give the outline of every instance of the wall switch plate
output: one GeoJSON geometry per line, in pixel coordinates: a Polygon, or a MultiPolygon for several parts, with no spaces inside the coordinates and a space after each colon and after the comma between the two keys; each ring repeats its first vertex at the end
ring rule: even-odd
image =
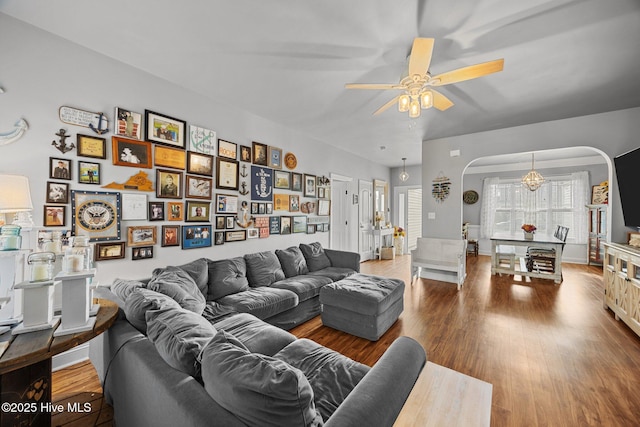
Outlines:
{"type": "Polygon", "coordinates": [[[428,212],[428,219],[435,219],[436,217],[436,213],[434,212],[428,212]]]}

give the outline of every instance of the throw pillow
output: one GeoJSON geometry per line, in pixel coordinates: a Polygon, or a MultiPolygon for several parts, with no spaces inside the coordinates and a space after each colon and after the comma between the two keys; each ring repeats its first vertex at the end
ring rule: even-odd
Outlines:
{"type": "Polygon", "coordinates": [[[244,256],[247,267],[247,277],[251,287],[269,286],[276,281],[283,280],[285,276],[279,261],[274,252],[267,251],[250,254],[244,256]]]}
{"type": "Polygon", "coordinates": [[[300,248],[306,260],[308,267],[309,271],[317,271],[331,266],[331,263],[322,246],[319,242],[315,242],[310,244],[300,244],[300,248]]]}
{"type": "Polygon", "coordinates": [[[145,288],[140,287],[130,294],[125,303],[124,310],[127,319],[136,329],[145,334],[147,329],[146,319],[145,315],[148,310],[156,310],[166,308],[180,308],[180,305],[174,300],[168,296],[145,288]]]}
{"type": "MultiPolygon", "coordinates": [[[[186,264],[175,267],[171,266],[166,267],[166,269],[173,269],[178,268],[188,273],[195,282],[202,294],[206,296],[208,284],[208,263],[206,258],[201,258],[186,264]]],[[[153,271],[153,275],[158,274],[165,269],[158,268],[153,271]]]]}
{"type": "Polygon", "coordinates": [[[243,344],[230,334],[220,330],[201,352],[202,378],[206,390],[216,402],[229,411],[249,426],[320,426],[324,423],[315,408],[311,386],[302,372],[286,363],[271,357],[249,352],[243,344]]]}
{"type": "Polygon", "coordinates": [[[287,278],[307,274],[309,271],[306,261],[299,247],[294,246],[283,250],[277,249],[275,253],[279,260],[285,275],[287,278]]]}
{"type": "Polygon", "coordinates": [[[225,259],[217,261],[209,261],[209,275],[207,297],[207,301],[214,301],[225,296],[247,290],[249,289],[248,281],[246,277],[246,264],[243,257],[237,257],[235,258],[225,259]]]}
{"type": "Polygon", "coordinates": [[[165,269],[159,272],[152,277],[147,286],[148,289],[165,294],[174,299],[181,307],[194,312],[200,315],[204,310],[206,303],[205,297],[198,288],[195,282],[188,273],[178,268],[172,269],[165,269]]]}
{"type": "Polygon", "coordinates": [[[111,291],[117,296],[124,302],[128,299],[129,295],[137,289],[140,288],[145,288],[147,285],[144,283],[136,280],[132,280],[122,279],[116,278],[113,282],[111,286],[111,291]]]}
{"type": "Polygon", "coordinates": [[[154,345],[161,356],[170,366],[197,378],[200,376],[200,365],[198,357],[201,351],[205,346],[216,334],[216,329],[201,316],[183,308],[166,308],[158,310],[150,310],[146,312],[147,336],[154,345]]]}

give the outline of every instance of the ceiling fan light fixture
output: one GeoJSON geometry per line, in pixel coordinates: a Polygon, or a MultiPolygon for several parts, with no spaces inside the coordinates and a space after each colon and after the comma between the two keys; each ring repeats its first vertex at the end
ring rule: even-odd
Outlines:
{"type": "Polygon", "coordinates": [[[421,108],[426,109],[431,108],[433,105],[433,94],[431,90],[425,90],[427,91],[422,92],[420,96],[421,108]]]}
{"type": "Polygon", "coordinates": [[[421,112],[420,105],[419,101],[417,99],[413,99],[410,103],[409,113],[409,117],[411,118],[415,118],[419,117],[421,112]]]}
{"type": "Polygon", "coordinates": [[[521,181],[523,185],[531,191],[535,191],[541,187],[545,180],[540,173],[537,172],[534,168],[534,155],[532,152],[532,165],[531,170],[523,177],[521,181]]]}
{"type": "Polygon", "coordinates": [[[410,100],[410,99],[409,95],[405,94],[399,96],[398,101],[398,108],[399,112],[405,112],[409,110],[410,100]]]}
{"type": "Polygon", "coordinates": [[[406,158],[402,158],[403,162],[403,169],[399,176],[399,178],[402,182],[406,182],[409,178],[409,174],[406,171],[406,158]]]}

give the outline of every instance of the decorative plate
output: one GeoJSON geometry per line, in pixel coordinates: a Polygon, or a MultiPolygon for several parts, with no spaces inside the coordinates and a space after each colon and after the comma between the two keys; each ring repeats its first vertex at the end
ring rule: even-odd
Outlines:
{"type": "Polygon", "coordinates": [[[468,190],[463,193],[463,202],[466,204],[474,204],[478,201],[479,197],[478,193],[476,191],[472,190],[468,190]]]}
{"type": "Polygon", "coordinates": [[[289,152],[286,154],[284,158],[285,166],[289,169],[294,170],[297,165],[297,159],[296,157],[293,153],[289,152]]]}

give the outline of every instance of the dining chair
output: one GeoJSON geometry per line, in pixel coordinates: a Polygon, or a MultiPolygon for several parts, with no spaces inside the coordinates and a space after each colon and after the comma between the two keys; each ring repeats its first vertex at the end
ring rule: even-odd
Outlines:
{"type": "MultiPolygon", "coordinates": [[[[526,262],[528,271],[533,271],[534,269],[539,272],[542,271],[555,272],[555,265],[556,253],[555,249],[542,248],[536,247],[528,247],[527,249],[526,262]]],[[[565,244],[569,230],[569,228],[564,226],[558,225],[554,234],[555,237],[563,242],[562,248],[564,249],[565,244]]]]}
{"type": "Polygon", "coordinates": [[[478,240],[476,239],[469,239],[468,236],[468,229],[469,223],[465,222],[463,225],[462,229],[462,233],[463,239],[467,241],[467,254],[471,253],[475,255],[474,256],[478,257],[479,247],[478,240]]]}

